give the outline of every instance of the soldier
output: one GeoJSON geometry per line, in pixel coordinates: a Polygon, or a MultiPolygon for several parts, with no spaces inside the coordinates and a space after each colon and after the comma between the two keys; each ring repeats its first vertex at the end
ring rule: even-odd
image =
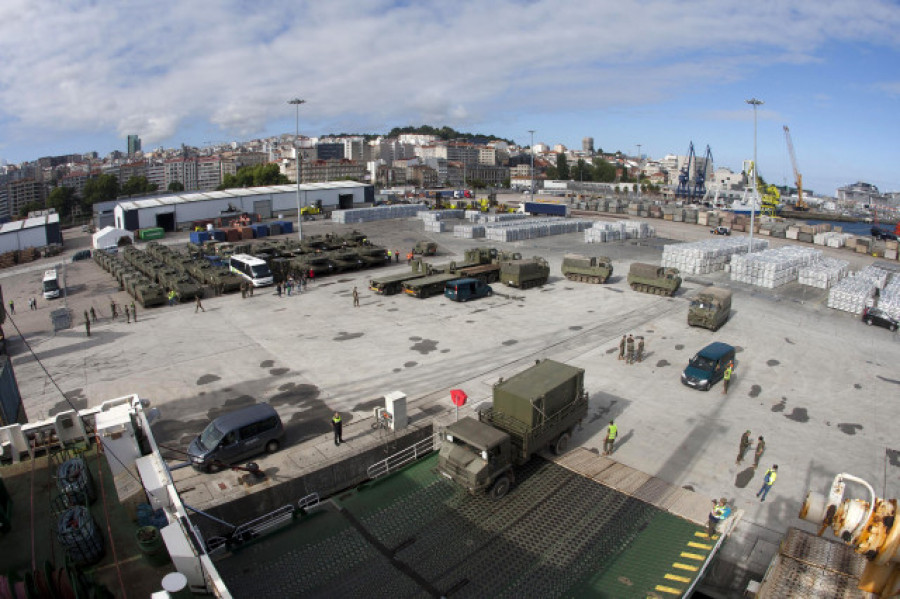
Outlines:
{"type": "Polygon", "coordinates": [[[636,356],[637,362],[642,362],[644,353],[644,336],[639,336],[638,339],[637,351],[636,356]]]}
{"type": "Polygon", "coordinates": [[[737,456],[736,465],[740,465],[742,462],[745,454],[751,445],[751,431],[747,430],[742,436],[740,440],[739,448],[739,452],[737,456]]]}
{"type": "Polygon", "coordinates": [[[753,468],[756,469],[763,454],[765,450],[765,442],[763,436],[758,437],[757,445],[755,451],[755,455],[753,468]]]}
{"type": "Polygon", "coordinates": [[[124,308],[125,314],[126,315],[127,323],[130,324],[131,320],[131,315],[129,306],[126,304],[124,308]]]}
{"type": "Polygon", "coordinates": [[[634,340],[633,335],[629,334],[626,343],[626,364],[634,364],[634,340]]]}
{"type": "Polygon", "coordinates": [[[247,283],[247,284],[249,296],[252,297],[253,297],[254,291],[254,287],[252,283],[250,282],[247,283]]]}
{"type": "Polygon", "coordinates": [[[135,323],[138,321],[137,316],[136,305],[134,301],[132,301],[131,304],[131,309],[132,317],[135,323]]]}
{"type": "Polygon", "coordinates": [[[84,324],[85,324],[86,333],[87,337],[90,337],[91,336],[90,329],[90,321],[87,319],[86,319],[84,324]]]}
{"type": "Polygon", "coordinates": [[[111,314],[111,318],[113,319],[117,318],[118,313],[117,312],[117,306],[113,300],[111,298],[110,302],[111,314]]]}
{"type": "Polygon", "coordinates": [[[202,304],[201,297],[199,294],[196,296],[195,307],[195,314],[196,314],[198,310],[205,312],[205,309],[202,304]]]}
{"type": "Polygon", "coordinates": [[[96,323],[97,318],[95,310],[92,306],[89,310],[92,322],[96,323]]]}
{"type": "Polygon", "coordinates": [[[85,321],[89,321],[89,314],[87,310],[85,310],[84,313],[84,317],[85,321]]]}
{"type": "Polygon", "coordinates": [[[626,343],[626,337],[627,336],[623,335],[619,345],[619,353],[618,360],[623,360],[625,355],[626,343]]]}
{"type": "Polygon", "coordinates": [[[353,298],[353,306],[355,307],[359,307],[359,295],[356,287],[354,287],[353,290],[352,294],[353,298]]]}

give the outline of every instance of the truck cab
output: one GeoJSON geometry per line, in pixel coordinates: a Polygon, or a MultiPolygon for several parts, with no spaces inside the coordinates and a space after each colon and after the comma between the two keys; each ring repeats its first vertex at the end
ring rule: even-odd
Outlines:
{"type": "Polygon", "coordinates": [[[441,433],[442,441],[439,457],[443,476],[461,485],[474,494],[490,491],[491,496],[498,499],[506,494],[511,483],[512,453],[510,435],[471,417],[465,417],[443,429],[441,433]]]}

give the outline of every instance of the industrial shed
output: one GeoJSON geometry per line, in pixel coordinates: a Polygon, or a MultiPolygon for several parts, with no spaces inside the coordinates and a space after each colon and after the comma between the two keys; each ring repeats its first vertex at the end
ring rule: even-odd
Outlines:
{"type": "Polygon", "coordinates": [[[63,244],[59,220],[59,215],[54,213],[6,223],[0,226],[0,253],[38,247],[42,247],[54,244],[63,244]]]}
{"type": "MultiPolygon", "coordinates": [[[[169,232],[185,228],[195,221],[243,213],[257,214],[263,219],[272,218],[278,215],[297,216],[297,185],[279,185],[273,186],[250,188],[239,188],[217,191],[185,193],[119,202],[114,209],[115,227],[132,231],[153,227],[160,227],[169,232]]],[[[350,181],[339,181],[300,185],[301,205],[306,206],[319,205],[323,210],[346,209],[374,202],[374,189],[371,185],[350,181]]]]}
{"type": "Polygon", "coordinates": [[[133,244],[134,236],[131,231],[108,226],[93,234],[93,249],[102,249],[110,247],[117,247],[119,240],[123,237],[128,237],[133,244]]]}

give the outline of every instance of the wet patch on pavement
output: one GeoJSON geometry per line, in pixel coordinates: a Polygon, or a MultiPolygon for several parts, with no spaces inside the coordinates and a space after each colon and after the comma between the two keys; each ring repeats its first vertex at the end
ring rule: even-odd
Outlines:
{"type": "Polygon", "coordinates": [[[260,363],[260,368],[270,368],[275,365],[274,364],[274,360],[265,360],[260,363]]]}
{"type": "Polygon", "coordinates": [[[683,485],[682,488],[689,491],[695,491],[695,489],[693,485],[687,484],[685,485],[683,485]]]}
{"type": "Polygon", "coordinates": [[[752,385],[751,389],[748,394],[750,398],[755,398],[759,396],[762,390],[761,386],[756,384],[752,385]]]}
{"type": "Polygon", "coordinates": [[[768,366],[772,367],[780,365],[780,361],[773,359],[769,359],[766,363],[768,366]]]}
{"type": "Polygon", "coordinates": [[[507,340],[502,342],[502,345],[507,346],[509,346],[514,345],[518,343],[518,340],[512,339],[511,340],[507,340]]]}
{"type": "Polygon", "coordinates": [[[338,284],[339,283],[344,283],[351,282],[355,279],[349,278],[345,278],[341,279],[337,279],[338,284]]]}
{"type": "Polygon", "coordinates": [[[48,417],[54,416],[60,413],[68,411],[73,409],[78,410],[83,410],[87,408],[87,399],[83,392],[83,388],[80,388],[64,393],[68,401],[63,400],[54,405],[48,412],[48,417]]]}
{"type": "Polygon", "coordinates": [[[393,374],[394,373],[398,373],[402,371],[402,369],[400,368],[396,368],[392,369],[393,374]]]}
{"type": "Polygon", "coordinates": [[[889,461],[891,465],[896,467],[900,467],[900,451],[891,449],[886,449],[886,454],[889,461]]]}
{"type": "Polygon", "coordinates": [[[581,326],[574,325],[576,326],[571,326],[570,325],[569,330],[576,331],[581,330],[584,328],[581,326]]]}
{"type": "Polygon", "coordinates": [[[476,314],[481,312],[485,312],[487,310],[484,308],[479,308],[481,309],[476,309],[471,312],[472,314],[476,314]]]}
{"type": "Polygon", "coordinates": [[[269,371],[269,374],[273,376],[279,376],[289,372],[290,368],[285,368],[281,367],[283,368],[274,368],[269,371]]]}
{"type": "Polygon", "coordinates": [[[793,345],[796,344],[791,339],[786,337],[785,340],[786,343],[793,345]]]}
{"type": "Polygon", "coordinates": [[[884,377],[880,375],[876,375],[878,379],[887,382],[900,385],[900,380],[897,380],[884,377]]]}
{"type": "Polygon", "coordinates": [[[360,412],[371,413],[375,407],[384,406],[384,399],[381,397],[362,402],[357,404],[350,409],[353,411],[360,412]]]}
{"type": "Polygon", "coordinates": [[[312,402],[316,402],[321,390],[316,386],[308,384],[292,384],[285,389],[274,395],[267,402],[274,406],[293,406],[306,407],[312,402]]]}
{"type": "Polygon", "coordinates": [[[408,340],[415,342],[422,340],[422,338],[418,336],[413,336],[408,338],[410,339],[408,340]]]}
{"type": "Polygon", "coordinates": [[[410,368],[414,367],[418,365],[418,363],[414,361],[408,361],[403,364],[404,368],[410,368]]]}
{"type": "Polygon", "coordinates": [[[198,378],[196,385],[204,385],[221,380],[221,377],[213,374],[205,374],[198,378]]]}
{"type": "Polygon", "coordinates": [[[400,310],[397,308],[390,308],[386,311],[390,312],[394,312],[400,310]]]}
{"type": "Polygon", "coordinates": [[[274,309],[273,312],[277,312],[286,311],[286,308],[276,308],[278,309],[274,309]]]}
{"type": "Polygon", "coordinates": [[[186,421],[173,419],[163,419],[152,424],[151,427],[156,441],[161,447],[162,452],[176,460],[186,460],[187,456],[183,453],[175,453],[161,446],[169,446],[181,450],[186,450],[191,441],[200,433],[209,422],[201,419],[191,420],[186,421]]]}
{"type": "Polygon", "coordinates": [[[448,349],[441,349],[439,353],[445,354],[443,353],[448,353],[452,350],[448,349]]]}
{"type": "Polygon", "coordinates": [[[785,415],[785,417],[799,423],[807,423],[810,419],[807,412],[807,409],[803,408],[794,408],[790,414],[785,415]]]}
{"type": "Polygon", "coordinates": [[[606,354],[610,354],[614,353],[619,349],[616,347],[615,347],[608,349],[606,352],[606,354]]]}
{"type": "MultiPolygon", "coordinates": [[[[609,399],[607,405],[603,406],[598,406],[597,410],[591,415],[589,422],[590,423],[603,419],[611,412],[614,407],[619,401],[616,399],[609,399]]],[[[609,396],[605,394],[607,398],[611,398],[614,396],[609,396]]]]}
{"type": "Polygon", "coordinates": [[[786,397],[782,397],[780,402],[772,406],[771,409],[772,412],[783,412],[786,407],[786,397]]]}
{"type": "Polygon", "coordinates": [[[418,338],[420,340],[412,345],[410,349],[418,352],[423,355],[426,355],[431,352],[437,350],[438,341],[418,338]]]}
{"type": "Polygon", "coordinates": [[[676,344],[675,347],[676,350],[682,350],[684,349],[684,345],[680,344],[676,344]]]}
{"type": "Polygon", "coordinates": [[[850,423],[840,423],[836,425],[842,432],[848,435],[855,435],[857,431],[862,430],[863,426],[858,424],[850,423]]]}
{"type": "Polygon", "coordinates": [[[663,359],[661,360],[660,360],[656,363],[656,367],[665,367],[670,365],[670,364],[667,360],[663,359]]]}
{"type": "Polygon", "coordinates": [[[857,383],[854,383],[853,387],[858,390],[863,388],[862,387],[861,384],[857,383]]]}
{"type": "Polygon", "coordinates": [[[472,324],[476,321],[470,320],[466,320],[465,322],[468,324],[472,324]]]}
{"type": "Polygon", "coordinates": [[[340,331],[337,336],[333,338],[333,341],[345,341],[355,339],[363,336],[365,333],[349,333],[342,331],[340,331]]]}

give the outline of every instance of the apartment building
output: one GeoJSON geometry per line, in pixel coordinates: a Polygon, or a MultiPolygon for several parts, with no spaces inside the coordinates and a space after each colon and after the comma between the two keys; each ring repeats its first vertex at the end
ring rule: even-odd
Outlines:
{"type": "Polygon", "coordinates": [[[7,195],[8,217],[13,218],[18,217],[21,208],[27,204],[34,202],[38,204],[43,208],[47,197],[47,189],[45,184],[41,181],[33,179],[20,179],[22,180],[12,181],[7,184],[7,195]]]}
{"type": "Polygon", "coordinates": [[[165,184],[159,189],[166,190],[171,183],[176,181],[181,183],[185,190],[194,190],[198,189],[197,169],[197,163],[195,159],[187,158],[177,158],[164,161],[165,184]]]}
{"type": "Polygon", "coordinates": [[[223,177],[222,172],[222,159],[217,155],[212,156],[196,158],[197,185],[197,189],[202,191],[207,190],[215,190],[222,182],[223,177]]]}
{"type": "Polygon", "coordinates": [[[309,183],[335,181],[350,179],[361,181],[365,180],[365,165],[356,162],[344,159],[337,160],[316,160],[308,163],[304,162],[301,169],[301,183],[309,183]]]}

